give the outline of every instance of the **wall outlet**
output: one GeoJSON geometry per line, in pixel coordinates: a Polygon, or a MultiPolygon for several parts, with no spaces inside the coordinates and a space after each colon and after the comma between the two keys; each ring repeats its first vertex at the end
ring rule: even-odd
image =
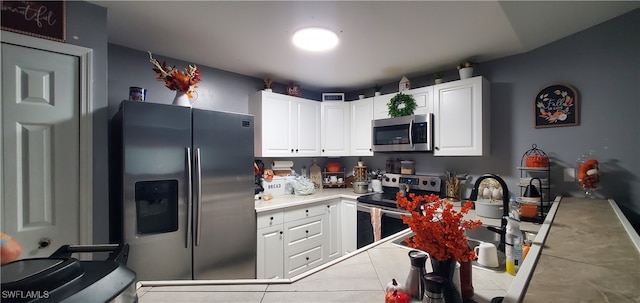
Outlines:
{"type": "Polygon", "coordinates": [[[563,174],[564,176],[564,181],[567,182],[575,182],[575,169],[573,168],[564,168],[563,174]]]}

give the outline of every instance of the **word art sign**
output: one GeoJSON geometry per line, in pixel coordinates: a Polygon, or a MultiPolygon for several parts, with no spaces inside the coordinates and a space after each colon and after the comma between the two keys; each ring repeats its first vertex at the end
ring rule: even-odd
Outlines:
{"type": "Polygon", "coordinates": [[[65,8],[65,1],[1,1],[0,27],[4,30],[6,30],[61,42],[65,42],[66,31],[65,8]]]}
{"type": "Polygon", "coordinates": [[[536,128],[578,125],[579,121],[578,102],[578,98],[576,90],[569,85],[563,84],[555,84],[546,87],[537,94],[534,101],[535,115],[534,119],[536,128]]]}

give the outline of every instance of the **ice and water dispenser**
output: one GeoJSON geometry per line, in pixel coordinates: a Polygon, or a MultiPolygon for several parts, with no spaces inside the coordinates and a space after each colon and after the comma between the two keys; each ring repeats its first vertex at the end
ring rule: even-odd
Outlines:
{"type": "Polygon", "coordinates": [[[140,181],[135,183],[135,203],[136,211],[137,233],[139,235],[173,232],[178,230],[178,180],[157,180],[155,181],[140,181]]]}

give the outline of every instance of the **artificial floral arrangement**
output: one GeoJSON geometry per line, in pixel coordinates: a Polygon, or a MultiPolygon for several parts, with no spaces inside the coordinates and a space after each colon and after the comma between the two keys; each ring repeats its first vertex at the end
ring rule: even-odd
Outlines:
{"type": "Polygon", "coordinates": [[[389,116],[392,117],[398,117],[412,115],[417,107],[415,100],[413,96],[401,93],[398,93],[397,95],[390,99],[391,100],[387,103],[389,116]]]}
{"type": "Polygon", "coordinates": [[[153,58],[151,52],[149,52],[150,62],[155,66],[153,69],[157,75],[157,79],[164,82],[166,87],[170,89],[185,93],[190,98],[192,98],[192,94],[197,87],[197,83],[201,80],[200,69],[195,65],[190,65],[183,71],[178,70],[174,67],[176,66],[170,67],[164,61],[160,64],[157,60],[153,58]]]}
{"type": "Polygon", "coordinates": [[[402,215],[403,222],[408,225],[415,234],[412,238],[405,239],[407,246],[427,252],[431,258],[440,261],[445,261],[451,259],[460,262],[467,262],[475,259],[475,252],[469,248],[465,231],[474,229],[483,223],[479,220],[464,220],[463,216],[472,208],[472,202],[468,201],[463,205],[460,211],[453,210],[453,204],[443,201],[439,196],[434,194],[421,196],[414,193],[409,193],[408,198],[397,195],[397,205],[410,212],[411,216],[402,215]]]}

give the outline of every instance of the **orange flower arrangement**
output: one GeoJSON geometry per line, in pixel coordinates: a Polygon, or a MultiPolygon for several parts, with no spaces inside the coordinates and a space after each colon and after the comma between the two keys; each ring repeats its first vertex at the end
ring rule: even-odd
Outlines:
{"type": "Polygon", "coordinates": [[[463,216],[472,208],[472,202],[466,201],[459,212],[453,209],[453,204],[441,200],[439,196],[434,194],[421,196],[409,193],[410,200],[405,197],[397,196],[397,205],[409,211],[412,216],[402,215],[403,222],[407,224],[415,234],[414,237],[405,239],[409,247],[415,248],[427,252],[434,259],[440,261],[451,259],[462,262],[466,262],[475,259],[475,252],[469,248],[465,230],[471,230],[483,224],[480,220],[463,220],[463,216]]]}
{"type": "Polygon", "coordinates": [[[200,69],[195,65],[188,65],[188,68],[184,72],[176,69],[175,67],[168,67],[164,61],[160,64],[157,60],[153,58],[151,52],[149,52],[150,61],[155,67],[152,69],[156,72],[158,80],[165,82],[165,86],[171,90],[176,90],[187,94],[189,98],[193,98],[192,94],[197,87],[197,83],[201,80],[200,69]]]}

